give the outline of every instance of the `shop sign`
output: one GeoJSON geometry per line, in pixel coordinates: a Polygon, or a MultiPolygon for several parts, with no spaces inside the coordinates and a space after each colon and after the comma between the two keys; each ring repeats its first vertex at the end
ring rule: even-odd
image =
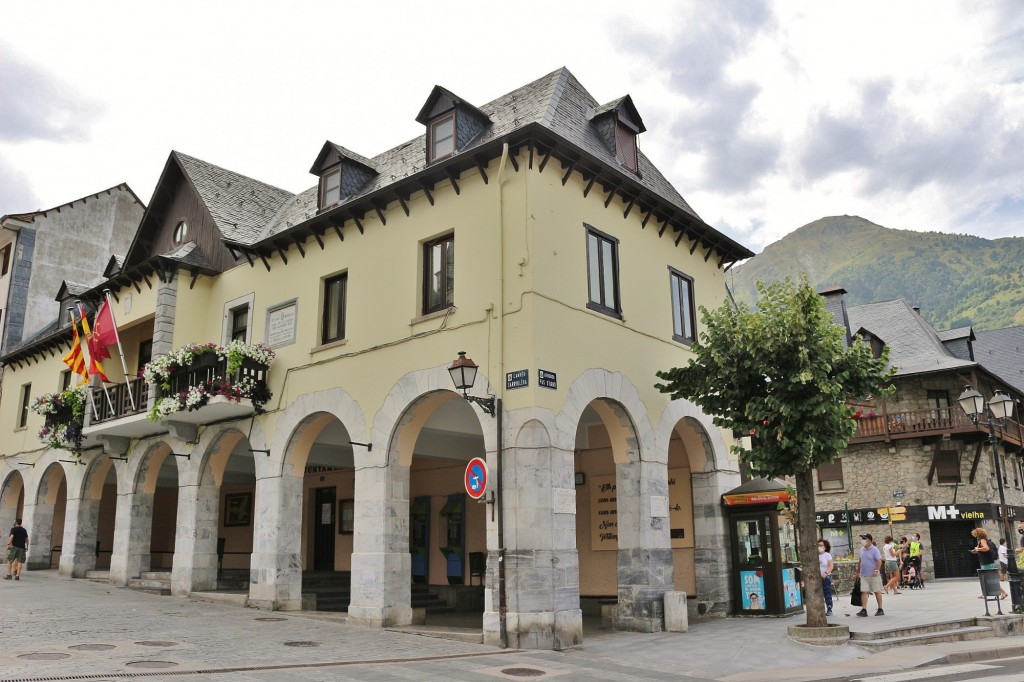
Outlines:
{"type": "MultiPolygon", "coordinates": [[[[892,521],[932,522],[968,520],[976,521],[1002,518],[999,507],[991,504],[965,504],[963,505],[922,505],[914,506],[894,505],[873,509],[857,509],[816,512],[816,524],[823,526],[844,526],[848,524],[889,523],[889,513],[892,521]]],[[[1021,516],[1024,510],[1018,507],[1007,507],[1007,515],[1011,520],[1021,516]]]]}
{"type": "Polygon", "coordinates": [[[506,373],[506,389],[509,390],[526,387],[529,385],[529,381],[528,377],[529,371],[526,369],[522,369],[506,373]]]}
{"type": "Polygon", "coordinates": [[[724,502],[728,506],[757,505],[784,502],[788,502],[791,498],[790,493],[786,490],[779,490],[777,491],[765,491],[748,493],[732,494],[723,495],[724,502]]]}

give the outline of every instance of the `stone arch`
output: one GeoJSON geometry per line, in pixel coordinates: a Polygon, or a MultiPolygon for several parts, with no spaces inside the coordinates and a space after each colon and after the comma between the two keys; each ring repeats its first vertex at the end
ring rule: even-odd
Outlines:
{"type": "Polygon", "coordinates": [[[115,490],[112,498],[107,499],[107,512],[105,519],[101,513],[105,484],[115,472],[113,461],[100,453],[85,463],[85,470],[80,480],[75,485],[69,480],[65,525],[59,569],[61,575],[72,577],[85,577],[88,572],[97,568],[100,550],[105,543],[108,556],[113,552],[114,518],[117,495],[117,476],[113,475],[115,490]]]}
{"type": "MultiPolygon", "coordinates": [[[[131,489],[134,491],[152,494],[155,490],[160,469],[172,452],[170,445],[163,441],[157,441],[148,445],[141,455],[138,466],[134,473],[131,489]]],[[[171,461],[176,462],[172,456],[171,461]]]]}
{"type": "Polygon", "coordinates": [[[314,425],[319,416],[331,415],[340,422],[350,435],[354,434],[357,439],[366,433],[366,420],[359,405],[347,392],[340,388],[333,388],[301,395],[291,403],[278,420],[270,446],[271,454],[282,453],[279,461],[281,468],[280,474],[302,475],[302,467],[296,469],[294,459],[300,450],[294,437],[311,428],[312,443],[320,432],[331,421],[326,418],[314,425]]]}
{"type": "MultiPolygon", "coordinates": [[[[47,465],[44,458],[37,462],[37,467],[45,467],[37,480],[37,486],[32,499],[31,510],[27,509],[25,523],[31,538],[29,546],[28,567],[32,569],[50,569],[51,547],[62,546],[67,506],[67,491],[70,485],[70,481],[63,464],[54,460],[47,465]],[[59,499],[63,483],[64,499],[59,499]]],[[[29,503],[29,497],[26,493],[26,507],[29,503]]]]}
{"type": "Polygon", "coordinates": [[[636,387],[623,374],[599,368],[592,368],[582,373],[569,387],[563,409],[556,419],[562,448],[574,449],[576,430],[585,409],[589,406],[593,408],[607,429],[612,441],[613,458],[618,463],[641,461],[664,461],[663,455],[658,453],[645,406],[636,387]]]}
{"type": "Polygon", "coordinates": [[[711,417],[705,414],[694,404],[685,400],[676,400],[669,403],[663,411],[658,423],[657,436],[657,449],[666,453],[674,432],[678,433],[683,439],[687,447],[691,468],[695,471],[705,472],[728,468],[730,464],[728,447],[719,428],[715,426],[711,417]],[[705,456],[700,462],[695,454],[701,450],[705,456]],[[682,422],[683,428],[678,430],[682,422]]]}
{"type": "Polygon", "coordinates": [[[0,489],[0,533],[13,526],[15,520],[20,515],[19,500],[24,506],[25,481],[20,471],[12,470],[4,479],[0,489]]]}

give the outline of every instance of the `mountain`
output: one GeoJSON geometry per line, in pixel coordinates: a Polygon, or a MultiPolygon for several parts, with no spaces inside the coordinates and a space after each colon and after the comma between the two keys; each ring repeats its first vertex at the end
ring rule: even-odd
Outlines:
{"type": "Polygon", "coordinates": [[[921,309],[921,314],[938,330],[970,325],[982,331],[1024,324],[1024,238],[1013,237],[991,240],[973,236],[889,229],[856,216],[832,216],[813,221],[765,248],[762,253],[729,271],[727,280],[737,299],[752,304],[756,301],[755,280],[768,282],[805,272],[814,287],[841,286],[848,291],[848,303],[853,305],[902,298],[921,309]]]}

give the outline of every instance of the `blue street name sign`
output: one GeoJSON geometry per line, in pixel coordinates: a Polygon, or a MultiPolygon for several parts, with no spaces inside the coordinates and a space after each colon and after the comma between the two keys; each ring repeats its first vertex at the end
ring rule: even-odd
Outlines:
{"type": "Polygon", "coordinates": [[[526,387],[529,385],[528,370],[524,369],[506,373],[506,389],[508,390],[526,387]]]}
{"type": "Polygon", "coordinates": [[[551,389],[557,389],[557,374],[543,369],[538,369],[538,386],[551,389]]]}

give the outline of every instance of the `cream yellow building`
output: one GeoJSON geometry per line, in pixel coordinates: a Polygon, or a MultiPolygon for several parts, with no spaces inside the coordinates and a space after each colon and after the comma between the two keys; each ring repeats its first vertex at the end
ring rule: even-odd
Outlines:
{"type": "Polygon", "coordinates": [[[655,371],[687,362],[698,323],[695,308],[723,303],[725,269],[752,253],[702,221],[635,145],[644,125],[629,96],[602,106],[563,68],[479,108],[436,86],[417,117],[426,134],[370,159],[328,141],[312,162],[318,185],[295,195],[176,152],[171,154],[129,251],[101,264],[83,299],[94,310],[109,292],[125,354],[127,381],[115,348],[105,364],[110,384],[90,390],[80,453],[40,444],[44,417],[28,410],[26,400],[61,389],[71,331],[66,316],[58,330],[5,350],[0,429],[5,435],[0,525],[20,514],[33,538],[28,563],[76,577],[104,569],[113,585],[158,585],[164,571],[177,595],[217,590],[219,577],[241,570],[248,605],[273,609],[325,608],[338,599],[352,621],[374,626],[402,626],[442,608],[478,613],[486,642],[559,649],[582,642],[582,615],[613,604],[617,627],[645,631],[662,630],[664,593],[684,590],[703,615],[724,615],[731,599],[720,494],[740,482],[730,439],[691,403],[669,400],[655,389],[655,371]],[[276,355],[264,365],[252,349],[240,370],[213,354],[195,355],[165,380],[137,374],[147,359],[165,357],[188,344],[229,344],[237,349],[265,343],[276,355]],[[456,390],[448,370],[461,350],[480,366],[468,401],[456,390]],[[485,457],[490,473],[483,501],[465,495],[465,467],[472,457],[485,457]],[[170,410],[167,395],[199,385],[226,395],[200,396],[198,409],[170,410]]]}

